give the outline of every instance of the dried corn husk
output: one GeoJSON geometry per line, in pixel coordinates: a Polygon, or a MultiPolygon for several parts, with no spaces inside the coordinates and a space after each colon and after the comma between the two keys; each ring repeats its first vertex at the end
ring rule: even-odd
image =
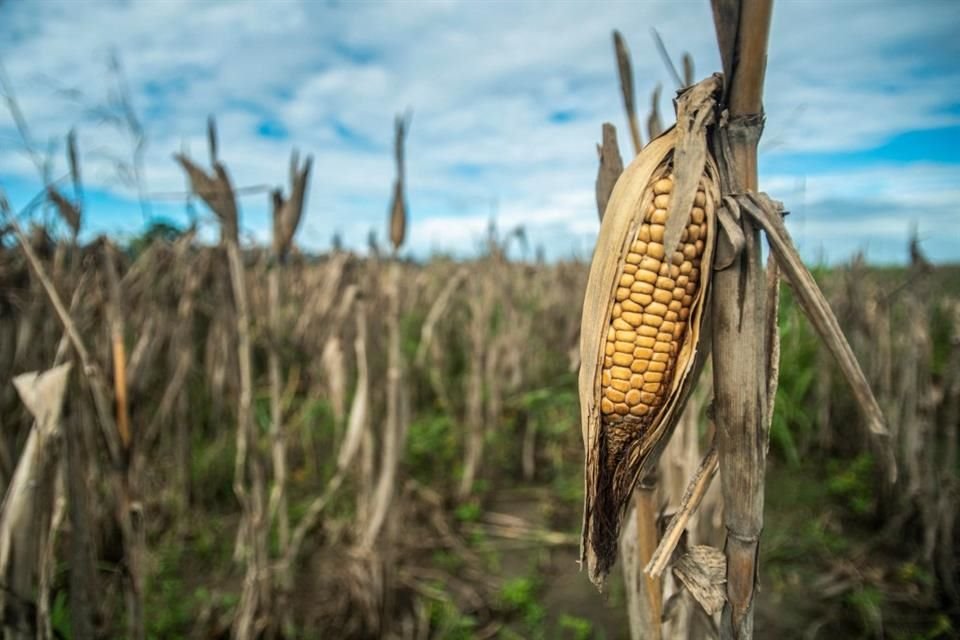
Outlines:
{"type": "Polygon", "coordinates": [[[713,121],[714,97],[721,83],[716,75],[686,91],[678,100],[678,124],[645,147],[617,181],[602,223],[588,281],[582,317],[580,385],[582,430],[585,450],[585,497],[581,560],[586,562],[590,578],[600,587],[616,558],[620,525],[638,477],[656,461],[677,422],[707,350],[702,340],[705,315],[707,310],[717,225],[715,212],[720,199],[718,169],[707,151],[706,126],[713,121]],[[648,415],[616,433],[619,457],[608,456],[608,425],[601,407],[601,383],[605,354],[604,350],[616,300],[616,293],[630,247],[654,202],[654,183],[672,174],[674,185],[665,226],[664,244],[668,257],[678,248],[685,223],[693,206],[698,187],[704,191],[707,237],[700,263],[700,288],[694,292],[684,335],[678,340],[673,367],[664,380],[666,391],[648,415]]]}

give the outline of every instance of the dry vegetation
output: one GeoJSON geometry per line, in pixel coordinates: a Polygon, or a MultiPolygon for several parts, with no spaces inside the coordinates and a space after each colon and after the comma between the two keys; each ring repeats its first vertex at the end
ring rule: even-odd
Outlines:
{"type": "MultiPolygon", "coordinates": [[[[675,412],[672,440],[635,490],[625,482],[612,510],[625,513],[622,536],[607,541],[610,563],[618,555],[623,573],[601,597],[577,570],[584,445],[579,426],[580,310],[590,267],[585,261],[518,261],[523,228],[501,235],[493,226],[474,260],[402,260],[407,218],[403,148],[412,122],[407,114],[396,120],[396,176],[389,209],[390,252],[305,254],[295,247],[312,165],[293,154],[286,188],[272,192],[274,238],[269,248],[241,244],[242,210],[212,119],[209,125],[210,168],[178,155],[196,199],[216,216],[222,239],[216,247],[197,242],[195,230],[156,226],[121,247],[107,237],[80,244],[85,211],[74,137],[66,143],[74,194],[54,180],[26,210],[14,213],[4,201],[0,261],[0,485],[6,493],[0,516],[0,594],[5,638],[149,637],[536,638],[640,637],[655,624],[664,637],[715,637],[725,597],[722,587],[702,582],[724,541],[724,494],[712,478],[728,453],[714,445],[714,386],[707,374],[675,412]],[[62,221],[43,226],[33,214],[42,205],[58,212],[62,221]]],[[[914,240],[907,269],[879,270],[862,264],[815,272],[890,427],[885,441],[847,383],[850,363],[837,365],[807,321],[810,303],[786,286],[774,320],[781,336],[779,385],[762,387],[776,408],[770,419],[765,522],[759,560],[761,593],[753,607],[759,637],[950,637],[960,632],[957,513],[960,406],[960,273],[955,267],[930,267],[914,240]]],[[[603,126],[596,200],[602,218],[623,165],[612,126],[603,126]]],[[[625,40],[614,39],[635,152],[643,149],[625,40]]],[[[655,107],[646,120],[650,141],[664,129],[655,107]]],[[[779,272],[771,269],[761,291],[775,291],[779,272]]],[[[692,61],[685,56],[682,82],[693,85],[692,61]]]]}
{"type": "MultiPolygon", "coordinates": [[[[284,555],[279,517],[271,520],[265,570],[284,606],[259,612],[256,624],[293,635],[340,628],[346,636],[452,637],[494,634],[497,629],[557,630],[560,612],[537,609],[552,598],[551,581],[587,580],[575,572],[581,454],[572,369],[580,319],[568,312],[570,296],[585,286],[586,264],[528,264],[508,259],[507,243],[491,236],[486,253],[472,262],[399,262],[337,253],[315,258],[293,253],[281,274],[285,298],[273,320],[268,312],[271,254],[251,247],[241,252],[251,315],[251,437],[270,490],[279,476],[272,458],[271,352],[280,360],[280,412],[286,428],[287,496],[292,541],[284,555]],[[391,269],[399,273],[399,345],[403,365],[397,469],[380,534],[369,540],[378,482],[387,468],[390,319],[391,269]],[[503,566],[520,548],[538,552],[520,568],[503,566]],[[510,499],[525,490],[543,502],[515,510],[510,499]]],[[[118,252],[105,240],[77,247],[37,231],[28,244],[64,299],[90,362],[114,380],[109,254],[114,256],[123,335],[130,445],[119,458],[123,483],[110,480],[118,472],[82,368],[74,366],[65,395],[59,452],[32,464],[56,471],[54,490],[33,496],[40,526],[51,526],[51,546],[32,555],[46,568],[49,591],[38,593],[30,565],[25,595],[7,596],[8,625],[15,619],[32,630],[37,611],[52,611],[55,627],[108,638],[124,633],[123,594],[134,576],[127,553],[139,553],[145,632],[154,637],[227,635],[241,600],[245,559],[233,557],[242,513],[234,496],[239,340],[226,248],[199,246],[191,233],[118,252]],[[118,522],[123,507],[137,516],[144,535],[139,551],[118,522]],[[123,504],[121,486],[138,488],[123,504]]],[[[875,633],[902,625],[916,632],[956,628],[932,613],[956,600],[956,419],[960,394],[960,323],[955,270],[883,273],[857,265],[821,275],[895,429],[901,483],[887,485],[876,459],[856,444],[870,442],[845,387],[792,303],[781,311],[784,370],[773,429],[773,464],[784,476],[769,490],[768,595],[774,600],[802,590],[803,631],[812,624],[875,633]]],[[[2,356],[6,372],[42,371],[56,361],[63,330],[19,247],[3,249],[2,356]]],[[[9,488],[26,453],[32,420],[9,384],[3,390],[2,478],[9,488]]],[[[706,435],[701,399],[669,460],[687,465],[661,480],[682,492],[706,435]]],[[[582,618],[564,618],[570,628],[619,619],[617,586],[609,609],[596,611],[602,597],[577,590],[582,618]]],[[[779,615],[761,607],[757,628],[784,630],[779,615]]],[[[702,542],[717,528],[701,511],[702,542]]],[[[23,566],[7,566],[9,585],[23,566]]],[[[119,408],[111,383],[110,416],[119,408]]]]}

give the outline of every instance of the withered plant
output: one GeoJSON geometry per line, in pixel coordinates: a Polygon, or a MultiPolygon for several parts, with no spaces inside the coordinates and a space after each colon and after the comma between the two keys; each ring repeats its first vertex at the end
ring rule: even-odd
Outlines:
{"type": "MultiPolygon", "coordinates": [[[[782,207],[758,192],[756,153],[763,122],[761,101],[771,3],[716,0],[713,6],[724,71],[683,90],[677,100],[677,125],[645,147],[616,183],[602,224],[588,282],[582,322],[580,388],[586,476],[582,556],[592,580],[601,586],[616,557],[620,529],[634,490],[651,473],[676,426],[712,341],[716,436],[727,533],[723,552],[708,546],[695,547],[672,561],[674,572],[709,614],[722,607],[721,637],[752,638],[759,540],[763,521],[763,491],[772,407],[777,387],[779,348],[777,321],[780,267],[793,287],[799,303],[842,368],[874,434],[885,437],[884,418],[828,304],[797,254],[782,223],[782,207]],[[772,248],[766,275],[760,259],[760,228],[772,248]]],[[[657,580],[671,560],[679,535],[669,531],[646,571],[648,633],[660,636],[662,596],[657,580]]],[[[686,501],[699,501],[711,475],[711,452],[694,480],[686,501]]],[[[654,524],[638,522],[638,552],[642,558],[654,524]]],[[[615,34],[619,69],[627,68],[622,38],[615,34]]]]}

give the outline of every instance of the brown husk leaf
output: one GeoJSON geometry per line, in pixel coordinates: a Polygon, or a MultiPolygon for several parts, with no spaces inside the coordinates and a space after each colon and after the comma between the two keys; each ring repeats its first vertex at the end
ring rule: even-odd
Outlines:
{"type": "MultiPolygon", "coordinates": [[[[707,151],[705,126],[719,85],[719,78],[714,76],[694,86],[679,98],[681,114],[692,114],[681,128],[672,128],[650,143],[625,170],[615,187],[602,222],[587,284],[581,327],[579,388],[581,400],[581,424],[585,450],[585,498],[580,562],[586,562],[590,578],[600,588],[616,559],[620,527],[638,478],[657,460],[679,418],[706,354],[706,341],[700,341],[709,300],[714,244],[717,234],[715,213],[719,204],[718,169],[707,151]],[[671,221],[688,219],[675,211],[690,211],[699,181],[705,175],[707,203],[705,208],[709,239],[701,259],[701,286],[691,310],[689,328],[678,356],[668,396],[648,427],[624,445],[626,452],[612,471],[608,467],[606,440],[600,410],[600,385],[604,342],[611,315],[617,281],[626,254],[653,196],[648,187],[652,180],[669,172],[674,175],[674,194],[668,214],[666,233],[670,233],[671,221]]],[[[670,246],[676,248],[680,234],[677,230],[676,238],[670,246]]]]}

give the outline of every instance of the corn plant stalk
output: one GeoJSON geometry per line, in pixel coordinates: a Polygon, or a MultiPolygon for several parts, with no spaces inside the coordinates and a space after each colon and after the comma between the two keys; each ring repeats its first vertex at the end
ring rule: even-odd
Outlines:
{"type": "MultiPolygon", "coordinates": [[[[271,424],[270,431],[273,477],[268,506],[269,530],[276,526],[278,554],[283,557],[286,553],[290,540],[289,516],[286,493],[287,475],[287,447],[281,397],[283,383],[278,345],[282,333],[281,308],[283,301],[282,285],[288,257],[296,231],[303,214],[307,185],[312,159],[308,156],[304,168],[300,170],[298,155],[295,150],[291,155],[290,174],[290,197],[286,200],[279,190],[273,192],[273,262],[268,269],[268,317],[270,336],[268,343],[268,364],[270,383],[271,424]]],[[[287,597],[292,588],[292,579],[288,564],[281,564],[278,570],[277,609],[287,619],[283,626],[290,627],[287,597]]]]}
{"type": "Polygon", "coordinates": [[[620,154],[615,126],[609,123],[602,123],[602,143],[597,148],[599,159],[598,175],[595,186],[598,214],[601,222],[612,192],[618,178],[623,171],[623,161],[620,154]]]}
{"type": "Polygon", "coordinates": [[[659,110],[659,105],[662,88],[661,84],[657,84],[651,94],[651,103],[650,112],[647,119],[647,124],[648,136],[651,140],[661,135],[664,129],[661,116],[659,110]]]}
{"type": "Polygon", "coordinates": [[[113,360],[114,388],[118,434],[123,448],[129,450],[131,442],[127,393],[126,357],[124,339],[124,324],[121,310],[122,306],[119,282],[116,270],[113,247],[108,240],[104,240],[103,247],[107,283],[108,303],[105,308],[109,326],[111,349],[113,360]]]}
{"type": "Polygon", "coordinates": [[[848,383],[871,433],[881,437],[887,436],[886,419],[854,354],[844,336],[837,319],[809,271],[802,262],[779,215],[771,215],[775,205],[761,194],[756,194],[742,201],[742,209],[765,233],[776,261],[783,270],[795,293],[799,304],[824,343],[835,359],[848,383]]]}
{"type": "MultiPolygon", "coordinates": [[[[117,431],[123,452],[125,497],[130,505],[139,505],[138,486],[139,465],[136,459],[138,451],[133,450],[133,460],[129,454],[131,450],[131,437],[127,396],[126,356],[124,342],[124,327],[120,289],[112,247],[108,240],[103,244],[107,285],[107,301],[106,308],[110,331],[110,340],[114,369],[114,393],[117,431]]],[[[146,542],[142,515],[132,519],[133,526],[127,554],[130,560],[129,585],[125,593],[131,613],[131,637],[142,638],[145,634],[144,626],[143,597],[145,590],[144,560],[146,556],[146,542]]]]}
{"type": "Polygon", "coordinates": [[[635,155],[640,153],[643,146],[643,141],[638,120],[632,68],[629,50],[621,33],[615,30],[613,34],[614,47],[619,79],[623,102],[626,113],[635,155]]]}
{"type": "Polygon", "coordinates": [[[395,182],[389,224],[393,255],[387,267],[388,272],[385,285],[387,334],[386,415],[381,451],[381,469],[373,493],[367,520],[360,538],[360,549],[369,553],[380,536],[394,501],[400,459],[403,452],[406,428],[402,414],[402,382],[403,360],[401,348],[400,315],[401,302],[400,297],[401,264],[397,258],[405,238],[407,211],[405,195],[405,166],[404,145],[411,117],[409,112],[395,118],[395,142],[394,151],[397,174],[395,182]]]}
{"type": "Polygon", "coordinates": [[[390,207],[389,235],[394,254],[398,253],[405,239],[407,222],[407,209],[405,197],[405,157],[404,152],[406,136],[408,135],[412,114],[406,113],[395,117],[395,128],[394,151],[397,175],[395,179],[390,207]]]}
{"type": "Polygon", "coordinates": [[[633,493],[633,506],[627,516],[627,521],[620,538],[619,548],[626,593],[628,619],[630,624],[630,637],[635,639],[670,637],[670,629],[664,625],[664,583],[660,575],[652,575],[643,571],[657,548],[660,495],[660,479],[658,473],[650,473],[639,482],[633,493]]]}
{"type": "Polygon", "coordinates": [[[238,639],[245,640],[256,637],[256,616],[268,610],[269,594],[269,567],[267,559],[267,516],[264,503],[264,475],[251,413],[252,397],[252,372],[250,326],[250,316],[245,286],[246,278],[237,236],[226,237],[226,244],[232,288],[234,293],[240,384],[238,407],[237,457],[235,466],[234,489],[244,508],[245,520],[244,524],[247,564],[242,593],[233,632],[238,639]]]}
{"type": "Polygon", "coordinates": [[[107,475],[116,499],[116,517],[121,533],[128,570],[127,619],[129,636],[135,640],[145,637],[142,602],[143,594],[138,577],[142,569],[140,558],[131,552],[138,548],[137,537],[142,531],[142,518],[134,518],[135,505],[130,501],[126,478],[121,471],[124,467],[122,450],[117,427],[111,409],[107,387],[100,368],[92,358],[76,326],[39,258],[14,217],[5,206],[0,206],[0,213],[10,226],[32,270],[41,284],[81,364],[87,386],[91,395],[103,438],[106,443],[111,464],[107,475]]]}
{"type": "Polygon", "coordinates": [[[469,356],[465,382],[466,390],[464,423],[466,428],[463,473],[459,487],[458,496],[464,498],[470,495],[482,460],[486,427],[483,411],[485,361],[488,355],[490,315],[495,302],[490,278],[473,278],[468,304],[470,318],[467,330],[469,337],[469,356]]]}
{"type": "MultiPolygon", "coordinates": [[[[726,528],[726,596],[721,625],[721,638],[752,639],[754,603],[757,583],[759,538],[762,530],[765,468],[769,431],[766,375],[769,365],[766,350],[763,274],[759,233],[750,221],[741,220],[745,245],[728,268],[717,271],[714,282],[713,309],[713,340],[715,411],[726,528]]],[[[715,154],[721,166],[721,190],[723,195],[758,190],[757,147],[762,127],[762,93],[772,0],[711,0],[724,72],[727,119],[717,130],[715,154]]]]}
{"type": "Polygon", "coordinates": [[[356,336],[354,342],[354,347],[357,365],[357,379],[356,388],[351,405],[346,432],[338,454],[336,471],[325,488],[323,494],[313,500],[302,519],[294,530],[283,561],[287,571],[296,561],[306,536],[318,523],[321,515],[351,469],[356,455],[360,449],[363,437],[367,433],[370,395],[370,388],[367,358],[367,322],[366,303],[361,299],[355,305],[356,336]]]}
{"type": "Polygon", "coordinates": [[[374,490],[369,519],[361,537],[361,548],[368,551],[372,549],[382,531],[395,495],[395,487],[401,452],[404,445],[400,402],[402,357],[400,339],[399,299],[400,295],[400,263],[393,259],[389,264],[386,287],[387,303],[387,323],[388,359],[386,377],[386,417],[384,427],[381,455],[381,465],[377,483],[374,490]]]}
{"type": "Polygon", "coordinates": [[[71,366],[69,362],[45,372],[26,373],[16,377],[13,383],[34,421],[14,474],[7,488],[0,513],[0,572],[5,586],[0,599],[9,621],[19,619],[28,625],[26,629],[4,625],[6,638],[49,637],[44,605],[33,611],[29,605],[38,586],[44,582],[44,559],[54,520],[56,484],[58,475],[62,433],[61,411],[71,366]]]}
{"type": "Polygon", "coordinates": [[[233,635],[240,640],[250,640],[258,635],[258,629],[270,610],[270,569],[268,559],[268,515],[266,502],[265,475],[252,418],[252,343],[250,333],[250,311],[247,297],[245,269],[239,245],[238,208],[227,169],[218,158],[215,123],[212,117],[208,120],[208,137],[214,175],[209,175],[183,155],[177,154],[175,158],[187,173],[192,189],[217,216],[221,224],[221,241],[225,245],[235,308],[234,314],[240,387],[237,402],[237,430],[233,488],[243,512],[236,548],[237,554],[245,560],[246,569],[240,598],[233,625],[233,635]]]}
{"type": "Polygon", "coordinates": [[[644,571],[653,576],[660,576],[664,572],[691,517],[697,509],[717,471],[718,454],[715,446],[711,446],[686,490],[682,498],[680,507],[671,520],[669,525],[644,571]]]}
{"type": "MultiPolygon", "coordinates": [[[[89,460],[83,449],[84,437],[89,421],[74,417],[64,432],[64,494],[67,504],[70,527],[69,548],[69,560],[71,567],[69,585],[70,625],[72,636],[77,640],[90,640],[94,637],[91,593],[97,593],[97,581],[88,507],[90,491],[87,480],[89,460]]],[[[82,272],[71,297],[69,315],[74,315],[85,292],[89,278],[87,272],[82,272]]],[[[54,361],[55,366],[64,363],[71,345],[68,334],[64,331],[59,342],[54,361]]],[[[76,239],[69,244],[71,268],[77,265],[76,239]]],[[[49,561],[52,568],[55,563],[55,538],[51,532],[49,561]]],[[[42,601],[49,598],[49,592],[40,590],[41,607],[46,606],[42,601]]]]}
{"type": "MultiPolygon", "coordinates": [[[[939,534],[944,541],[954,541],[957,513],[956,497],[958,493],[958,479],[956,475],[958,434],[956,429],[948,427],[960,423],[960,302],[954,302],[954,325],[950,357],[945,367],[944,378],[947,382],[946,386],[946,400],[944,404],[944,425],[948,425],[944,442],[944,448],[940,464],[940,494],[937,511],[940,517],[939,534]]],[[[960,586],[955,571],[957,555],[957,549],[952,543],[938,544],[936,566],[943,582],[947,596],[954,605],[960,603],[960,586]]]]}
{"type": "Polygon", "coordinates": [[[172,332],[170,350],[173,371],[156,410],[144,431],[143,442],[153,442],[159,433],[162,425],[166,424],[176,408],[183,411],[176,423],[176,442],[177,462],[176,483],[178,490],[173,493],[183,510],[189,505],[191,493],[190,438],[190,421],[185,414],[188,395],[182,392],[193,364],[194,356],[192,345],[194,308],[202,278],[202,266],[196,263],[190,264],[184,258],[191,245],[193,236],[192,232],[179,239],[175,255],[179,263],[186,263],[180,275],[182,282],[176,312],[176,322],[172,332]]]}
{"type": "Polygon", "coordinates": [[[415,362],[418,367],[425,367],[427,354],[433,344],[436,326],[447,310],[455,293],[470,273],[465,267],[461,267],[448,280],[441,291],[436,297],[427,314],[421,328],[420,337],[415,357],[415,362]]]}
{"type": "MultiPolygon", "coordinates": [[[[85,485],[83,473],[70,479],[70,471],[76,471],[77,459],[71,460],[71,433],[76,429],[63,429],[62,450],[57,465],[53,512],[46,543],[41,551],[39,583],[37,591],[37,611],[40,636],[45,639],[53,637],[51,618],[50,596],[56,564],[57,537],[68,507],[71,521],[70,551],[72,564],[70,582],[71,631],[78,640],[86,640],[93,636],[90,628],[89,601],[84,589],[95,589],[92,554],[89,543],[88,525],[84,517],[75,517],[85,513],[85,485]]],[[[69,309],[71,315],[75,313],[88,281],[87,273],[81,272],[72,296],[69,309]]],[[[70,347],[69,339],[65,333],[61,335],[54,358],[53,369],[63,365],[70,347]]],[[[69,248],[75,248],[72,242],[69,248]]]]}

